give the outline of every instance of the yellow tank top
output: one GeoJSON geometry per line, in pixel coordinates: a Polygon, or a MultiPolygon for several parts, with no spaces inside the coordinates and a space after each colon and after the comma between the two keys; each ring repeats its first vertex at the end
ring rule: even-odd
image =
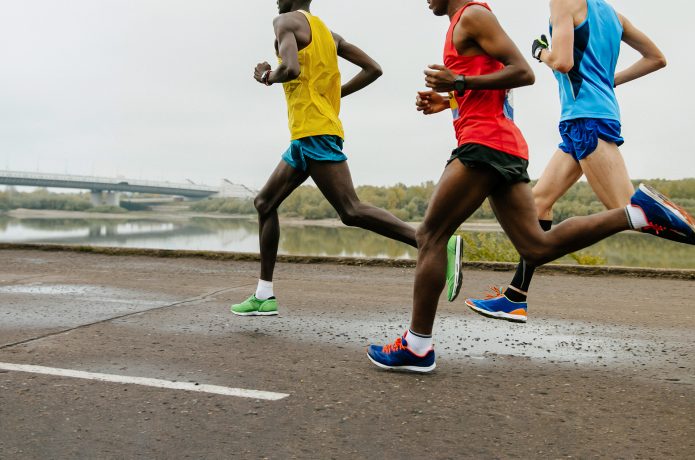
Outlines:
{"type": "Polygon", "coordinates": [[[305,48],[299,51],[300,76],[296,79],[283,84],[287,101],[289,125],[292,140],[319,135],[334,135],[344,139],[343,127],[339,117],[341,98],[341,77],[338,65],[337,51],[334,39],[329,29],[319,18],[308,13],[300,10],[307,18],[311,28],[312,42],[305,48]]]}

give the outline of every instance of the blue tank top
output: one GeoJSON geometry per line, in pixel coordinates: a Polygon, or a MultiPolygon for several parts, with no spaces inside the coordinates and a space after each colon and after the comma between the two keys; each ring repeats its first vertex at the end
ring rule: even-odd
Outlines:
{"type": "MultiPolygon", "coordinates": [[[[554,71],[559,86],[562,112],[560,122],[580,118],[594,118],[620,121],[620,110],[614,91],[614,79],[623,33],[623,28],[616,12],[605,0],[587,0],[587,17],[584,22],[575,28],[574,39],[574,67],[567,75],[554,71]]],[[[549,30],[552,38],[552,24],[549,30]]]]}

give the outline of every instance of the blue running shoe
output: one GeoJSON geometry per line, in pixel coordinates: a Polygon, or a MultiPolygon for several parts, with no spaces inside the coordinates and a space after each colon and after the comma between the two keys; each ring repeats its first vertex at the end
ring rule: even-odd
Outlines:
{"type": "Polygon", "coordinates": [[[386,369],[408,371],[422,373],[427,373],[432,371],[436,368],[435,357],[435,353],[433,348],[423,356],[417,355],[407,348],[407,343],[404,337],[399,337],[394,343],[383,346],[370,345],[367,350],[368,357],[370,361],[379,367],[386,369]]]}
{"type": "Polygon", "coordinates": [[[653,188],[644,184],[640,184],[639,188],[631,198],[631,204],[639,208],[643,211],[648,222],[648,226],[638,229],[643,232],[652,234],[667,239],[688,244],[695,245],[695,220],[689,213],[653,188]]]}
{"type": "Polygon", "coordinates": [[[500,289],[492,286],[493,294],[488,296],[485,300],[470,299],[466,299],[465,303],[472,310],[484,316],[496,319],[501,319],[513,322],[524,323],[527,321],[527,302],[514,302],[510,300],[504,295],[500,289]]]}

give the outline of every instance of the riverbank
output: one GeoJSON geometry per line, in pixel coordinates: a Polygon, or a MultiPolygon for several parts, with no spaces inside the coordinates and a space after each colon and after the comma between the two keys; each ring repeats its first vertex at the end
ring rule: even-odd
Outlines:
{"type": "MultiPolygon", "coordinates": [[[[94,219],[117,220],[139,220],[143,219],[173,221],[183,221],[195,218],[200,218],[224,220],[248,220],[254,222],[258,219],[256,215],[237,215],[213,213],[188,212],[184,206],[175,211],[168,209],[161,211],[132,211],[125,213],[101,213],[70,211],[19,209],[8,211],[1,215],[18,219],[94,219]]],[[[280,220],[283,225],[300,226],[310,226],[331,228],[344,227],[343,223],[337,219],[320,219],[316,220],[285,217],[280,216],[280,220]]],[[[495,221],[486,221],[482,222],[468,222],[459,227],[465,231],[492,232],[502,232],[501,226],[495,221]]],[[[418,226],[420,222],[409,222],[410,225],[418,226]]]]}
{"type": "MultiPolygon", "coordinates": [[[[53,211],[17,210],[0,217],[0,242],[156,249],[243,253],[259,253],[257,217],[248,215],[232,216],[215,214],[175,212],[168,206],[147,212],[137,211],[121,214],[105,214],[53,211]]],[[[417,250],[409,246],[357,228],[346,227],[338,220],[313,221],[293,218],[282,219],[279,254],[295,256],[309,256],[348,257],[372,259],[417,259],[417,250]]],[[[695,248],[633,232],[624,232],[601,242],[587,249],[558,260],[559,264],[600,265],[672,269],[695,269],[695,248]]],[[[471,261],[518,262],[518,254],[496,222],[474,222],[463,225],[459,232],[464,238],[464,259],[471,261]]]]}

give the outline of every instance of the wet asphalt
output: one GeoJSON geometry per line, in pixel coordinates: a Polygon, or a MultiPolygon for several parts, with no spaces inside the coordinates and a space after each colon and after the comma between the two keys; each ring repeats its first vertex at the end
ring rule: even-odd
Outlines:
{"type": "Polygon", "coordinates": [[[242,318],[231,315],[227,307],[254,292],[257,263],[11,250],[0,251],[0,362],[24,364],[287,393],[291,396],[281,401],[264,401],[24,373],[0,371],[0,458],[408,458],[425,455],[431,458],[695,458],[695,281],[649,278],[540,275],[534,280],[529,323],[522,325],[484,319],[464,307],[464,297],[482,295],[489,284],[503,284],[511,276],[505,272],[466,271],[462,295],[453,305],[441,300],[436,327],[437,371],[424,377],[376,370],[366,359],[364,346],[393,340],[407,327],[414,270],[407,268],[280,264],[275,275],[282,315],[270,318],[242,318]]]}

